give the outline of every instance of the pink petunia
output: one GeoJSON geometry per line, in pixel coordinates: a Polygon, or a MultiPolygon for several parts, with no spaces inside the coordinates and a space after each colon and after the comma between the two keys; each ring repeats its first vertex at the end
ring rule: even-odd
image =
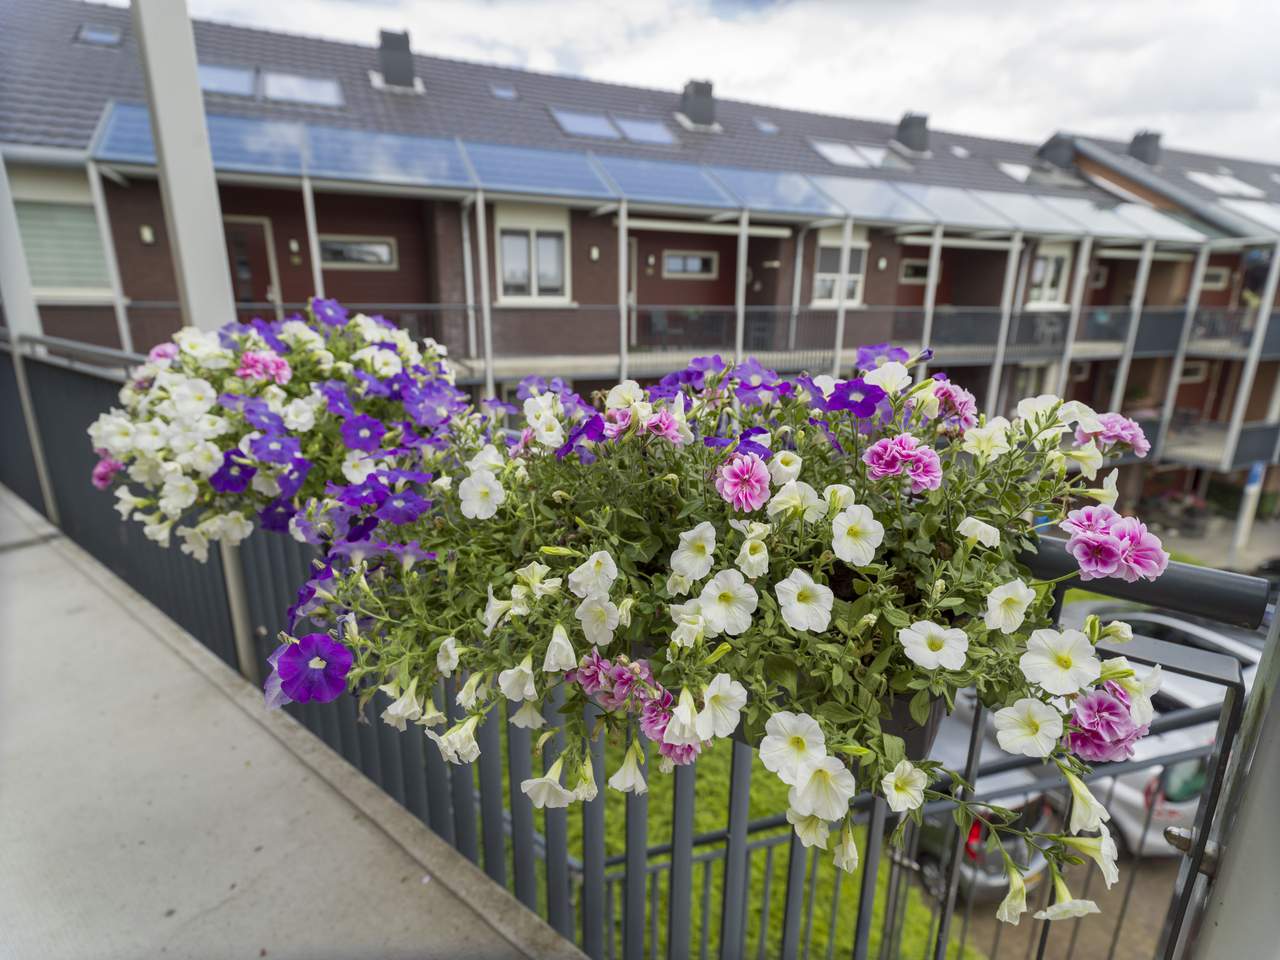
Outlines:
{"type": "Polygon", "coordinates": [[[1086,531],[1070,537],[1067,544],[1067,550],[1076,560],[1080,568],[1081,580],[1092,580],[1116,575],[1120,568],[1121,558],[1124,547],[1120,540],[1106,532],[1086,531]]]}
{"type": "Polygon", "coordinates": [[[956,435],[960,435],[977,424],[977,409],[976,400],[973,394],[961,387],[948,381],[937,381],[933,391],[934,395],[939,401],[938,419],[940,432],[956,435]]]}
{"type": "Polygon", "coordinates": [[[1118,575],[1128,582],[1135,582],[1140,579],[1154,580],[1162,574],[1167,567],[1170,557],[1163,549],[1160,539],[1149,532],[1144,524],[1132,517],[1124,517],[1111,525],[1110,535],[1117,539],[1122,547],[1119,563],[1118,575]]]}
{"type": "Polygon", "coordinates": [[[265,351],[248,351],[242,357],[236,373],[238,377],[260,381],[271,381],[279,385],[287,384],[293,375],[287,360],[270,350],[265,351]]]}
{"type": "Polygon", "coordinates": [[[1071,511],[1060,525],[1065,532],[1072,535],[1090,533],[1108,533],[1113,523],[1122,518],[1111,506],[1099,504],[1084,507],[1071,511]]]}
{"type": "Polygon", "coordinates": [[[652,415],[645,420],[642,426],[644,432],[660,437],[678,446],[684,444],[684,439],[681,435],[678,422],[673,414],[668,410],[662,409],[652,415]]]}
{"type": "Polygon", "coordinates": [[[658,749],[660,755],[672,761],[672,763],[678,766],[686,765],[694,762],[702,749],[702,743],[696,743],[684,745],[678,745],[661,742],[658,749]]]}
{"type": "Polygon", "coordinates": [[[736,453],[719,469],[715,482],[715,487],[725,501],[739,512],[751,512],[760,508],[770,497],[770,479],[767,467],[761,457],[754,453],[736,453]]]}
{"type": "Polygon", "coordinates": [[[1132,758],[1135,742],[1147,733],[1149,727],[1135,725],[1132,720],[1127,698],[1116,684],[1108,683],[1104,688],[1096,689],[1078,698],[1075,703],[1072,718],[1073,728],[1067,737],[1072,753],[1088,762],[1113,762],[1132,758]]]}
{"type": "Polygon", "coordinates": [[[603,432],[606,439],[613,440],[625,433],[631,424],[632,416],[630,409],[622,408],[613,408],[605,411],[603,432]]]}
{"type": "Polygon", "coordinates": [[[1150,444],[1141,427],[1138,423],[1115,412],[1099,414],[1097,418],[1101,429],[1087,433],[1082,426],[1078,426],[1075,432],[1075,440],[1077,444],[1086,444],[1091,439],[1095,440],[1099,449],[1104,453],[1109,451],[1118,444],[1128,445],[1138,457],[1144,457],[1150,452],[1150,444]]]}
{"type": "Polygon", "coordinates": [[[906,475],[911,482],[911,493],[916,494],[940,487],[942,478],[941,464],[936,452],[927,446],[921,445],[917,438],[908,433],[888,438],[884,438],[872,444],[864,454],[862,460],[868,467],[869,476],[876,480],[894,476],[906,475]]]}
{"type": "Polygon", "coordinates": [[[103,456],[93,468],[91,479],[92,484],[99,490],[105,490],[110,486],[116,474],[125,468],[123,463],[109,456],[103,456]]]}

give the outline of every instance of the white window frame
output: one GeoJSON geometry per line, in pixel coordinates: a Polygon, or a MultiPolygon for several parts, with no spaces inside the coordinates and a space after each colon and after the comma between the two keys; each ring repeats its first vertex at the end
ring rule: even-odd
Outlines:
{"type": "Polygon", "coordinates": [[[496,204],[494,208],[493,240],[495,255],[495,306],[554,307],[576,306],[572,298],[572,242],[569,208],[549,205],[525,204],[496,204]],[[529,235],[530,263],[530,294],[508,295],[503,292],[502,236],[504,232],[521,232],[529,235]],[[560,233],[563,238],[563,261],[562,265],[563,289],[562,293],[542,295],[537,292],[536,242],[538,233],[560,233]]]}
{"type": "Polygon", "coordinates": [[[1068,243],[1041,243],[1036,250],[1028,271],[1026,309],[1064,309],[1068,304],[1071,270],[1074,258],[1073,246],[1068,243]],[[1051,269],[1049,264],[1054,260],[1061,260],[1062,264],[1057,287],[1047,287],[1044,283],[1038,284],[1032,279],[1036,261],[1042,258],[1046,260],[1046,271],[1051,269]],[[1051,297],[1035,297],[1036,291],[1052,293],[1051,297]]]}
{"type": "MultiPolygon", "coordinates": [[[[827,248],[840,249],[843,233],[843,226],[833,226],[820,229],[816,240],[811,273],[811,307],[827,309],[837,307],[836,285],[839,279],[837,273],[827,273],[820,270],[821,250],[827,248]],[[819,277],[831,277],[835,279],[832,298],[818,298],[816,294],[819,277]]],[[[866,228],[854,225],[849,250],[862,250],[862,269],[857,272],[850,271],[847,279],[858,279],[855,297],[845,299],[845,307],[858,308],[864,304],[866,277],[870,246],[866,228]]]]}
{"type": "Polygon", "coordinates": [[[1208,379],[1210,367],[1209,361],[1204,359],[1185,359],[1178,380],[1179,385],[1204,383],[1208,379]]]}
{"type": "Polygon", "coordinates": [[[1069,373],[1069,382],[1076,383],[1085,382],[1091,379],[1092,375],[1092,363],[1089,361],[1080,361],[1074,360],[1070,362],[1069,373]]]}
{"type": "Polygon", "coordinates": [[[661,251],[662,265],[662,278],[671,280],[688,281],[710,281],[717,280],[719,276],[719,255],[717,251],[707,250],[665,249],[661,251]],[[711,262],[711,272],[705,273],[669,272],[667,266],[667,256],[692,256],[708,258],[711,262]]]}
{"type": "Polygon", "coordinates": [[[900,285],[909,286],[926,286],[928,282],[928,258],[903,258],[900,262],[898,281],[900,285]],[[907,276],[907,266],[910,264],[924,267],[925,275],[917,278],[907,276]]]}
{"type": "Polygon", "coordinates": [[[1202,291],[1220,292],[1230,289],[1233,271],[1231,267],[1218,265],[1207,265],[1204,269],[1201,284],[1202,291]],[[1209,279],[1214,275],[1218,276],[1222,279],[1216,280],[1209,279]]]}
{"type": "MultiPolygon", "coordinates": [[[[114,301],[114,293],[110,284],[109,271],[104,250],[104,268],[108,273],[103,286],[51,286],[32,283],[32,296],[40,305],[98,305],[109,304],[114,301]]],[[[20,187],[14,191],[15,209],[25,205],[77,208],[87,212],[93,218],[95,229],[94,240],[101,244],[100,225],[97,221],[97,212],[91,203],[81,201],[76,195],[78,191],[74,189],[66,190],[66,195],[59,195],[59,189],[66,189],[56,181],[49,184],[37,184],[37,188],[42,187],[47,189],[33,191],[29,194],[20,187]]]]}
{"type": "Polygon", "coordinates": [[[325,270],[346,270],[391,272],[400,270],[397,237],[388,236],[322,233],[317,235],[317,245],[322,249],[324,241],[332,241],[346,243],[385,243],[390,246],[392,259],[390,264],[372,264],[348,262],[335,262],[325,260],[321,251],[321,267],[325,270]]]}

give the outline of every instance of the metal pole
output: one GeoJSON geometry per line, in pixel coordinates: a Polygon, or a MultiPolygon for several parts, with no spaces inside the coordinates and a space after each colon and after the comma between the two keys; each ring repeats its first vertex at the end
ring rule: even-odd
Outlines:
{"type": "Polygon", "coordinates": [[[1060,396],[1064,396],[1067,390],[1072,352],[1083,310],[1088,278],[1090,272],[1093,240],[1092,235],[1086,235],[1081,239],[1077,254],[1076,269],[1074,273],[1067,329],[1065,335],[1061,365],[1057,382],[1054,392],[1060,396]]]}
{"type": "Polygon", "coordinates": [[[492,316],[490,299],[488,251],[485,199],[483,190],[478,190],[475,199],[475,211],[480,288],[485,386],[485,396],[491,397],[496,395],[492,338],[492,316]]]}
{"type": "MultiPolygon", "coordinates": [[[[2,153],[0,155],[0,293],[3,297],[6,325],[13,334],[41,335],[42,330],[16,214],[16,210],[2,153]]],[[[15,358],[19,346],[14,343],[15,358]]]]}
{"type": "Polygon", "coordinates": [[[233,546],[221,540],[219,546],[231,623],[239,670],[244,679],[257,686],[261,681],[253,635],[252,622],[249,610],[242,562],[238,546],[233,546]]]}
{"type": "Polygon", "coordinates": [[[629,315],[628,292],[628,205],[626,199],[621,199],[619,206],[617,220],[617,282],[619,341],[619,380],[628,379],[628,329],[629,315]]]}
{"type": "Polygon", "coordinates": [[[1140,326],[1155,244],[1153,240],[1146,240],[1143,245],[1138,265],[1134,288],[1130,304],[1130,316],[1125,345],[1118,363],[1110,406],[1113,411],[1119,412],[1122,408],[1124,393],[1140,326]]]}
{"type": "Polygon", "coordinates": [[[1014,289],[1022,247],[1022,231],[1015,231],[1010,241],[1002,290],[1000,321],[992,367],[990,372],[985,403],[985,412],[988,417],[995,415],[1006,349],[1006,343],[1013,307],[1014,289]]]}
{"type": "Polygon", "coordinates": [[[191,23],[183,0],[133,0],[132,15],[147,92],[158,171],[181,308],[186,323],[213,332],[236,316],[218,193],[211,156],[191,23]]]}
{"type": "Polygon", "coordinates": [[[749,213],[745,209],[740,212],[737,245],[737,254],[735,288],[735,333],[734,354],[736,363],[741,363],[744,358],[745,306],[747,266],[749,235],[749,213]]]}
{"type": "Polygon", "coordinates": [[[26,373],[22,342],[24,338],[15,332],[12,338],[12,349],[11,353],[19,399],[31,451],[47,519],[56,526],[60,526],[60,516],[56,501],[33,402],[26,373]]]}
{"type": "Polygon", "coordinates": [[[109,280],[112,291],[113,310],[116,319],[121,350],[132,353],[134,350],[121,279],[114,245],[114,241],[99,168],[93,161],[87,161],[86,172],[109,280]]]}
{"type": "Polygon", "coordinates": [[[470,220],[467,208],[471,201],[469,197],[460,203],[460,213],[464,294],[464,301],[466,310],[468,357],[473,359],[477,354],[477,337],[475,323],[474,284],[470,220]]]}
{"type": "Polygon", "coordinates": [[[853,223],[852,218],[846,218],[843,223],[836,294],[836,314],[835,337],[833,346],[832,377],[839,380],[842,361],[846,314],[846,296],[853,223]]]}
{"type": "Polygon", "coordinates": [[[1210,252],[1209,244],[1205,243],[1199,249],[1193,267],[1183,323],[1178,342],[1170,367],[1157,435],[1154,445],[1153,459],[1162,456],[1165,442],[1175,407],[1181,373],[1202,290],[1203,277],[1210,252]]]}
{"type": "Polygon", "coordinates": [[[1272,248],[1271,261],[1259,306],[1249,350],[1237,388],[1231,420],[1229,426],[1220,469],[1228,471],[1234,458],[1234,449],[1239,437],[1256,373],[1271,314],[1275,309],[1277,282],[1280,278],[1280,241],[1272,248]]]}
{"type": "MultiPolygon", "coordinates": [[[[930,244],[923,307],[923,319],[921,337],[921,348],[927,348],[931,345],[936,307],[937,286],[940,274],[940,259],[944,228],[940,223],[934,227],[930,244]]],[[[920,382],[927,374],[927,363],[921,363],[916,370],[916,381],[920,382]]]]}
{"type": "Polygon", "coordinates": [[[321,298],[325,297],[324,281],[313,190],[309,176],[303,175],[301,179],[301,187],[312,277],[314,295],[321,298]]]}
{"type": "Polygon", "coordinates": [[[804,255],[804,246],[811,229],[811,225],[806,225],[797,236],[793,264],[792,290],[787,342],[787,350],[794,350],[796,345],[798,320],[798,313],[800,308],[804,255]]]}

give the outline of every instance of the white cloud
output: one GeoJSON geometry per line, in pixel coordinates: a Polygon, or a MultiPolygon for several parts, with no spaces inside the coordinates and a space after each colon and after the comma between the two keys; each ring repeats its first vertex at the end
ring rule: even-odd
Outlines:
{"type": "Polygon", "coordinates": [[[889,121],[908,109],[928,112],[935,128],[1039,142],[1058,129],[1126,139],[1139,127],[1161,130],[1172,146],[1275,160],[1280,139],[1280,76],[1268,38],[1280,33],[1280,5],[1211,0],[1173,4],[1160,0],[1075,0],[1067,4],[1012,4],[990,0],[967,3],[879,0],[839,4],[825,0],[735,4],[729,0],[495,0],[274,0],[189,0],[193,16],[375,44],[378,28],[409,29],[416,51],[677,90],[691,77],[713,79],[719,96],[889,121]]]}

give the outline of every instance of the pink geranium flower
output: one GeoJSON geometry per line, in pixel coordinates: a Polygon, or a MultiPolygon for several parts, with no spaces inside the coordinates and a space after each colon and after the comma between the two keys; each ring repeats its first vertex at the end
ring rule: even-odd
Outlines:
{"type": "Polygon", "coordinates": [[[740,512],[751,512],[758,509],[770,498],[770,479],[767,467],[762,458],[754,453],[735,453],[719,470],[714,484],[722,498],[740,512]]]}

